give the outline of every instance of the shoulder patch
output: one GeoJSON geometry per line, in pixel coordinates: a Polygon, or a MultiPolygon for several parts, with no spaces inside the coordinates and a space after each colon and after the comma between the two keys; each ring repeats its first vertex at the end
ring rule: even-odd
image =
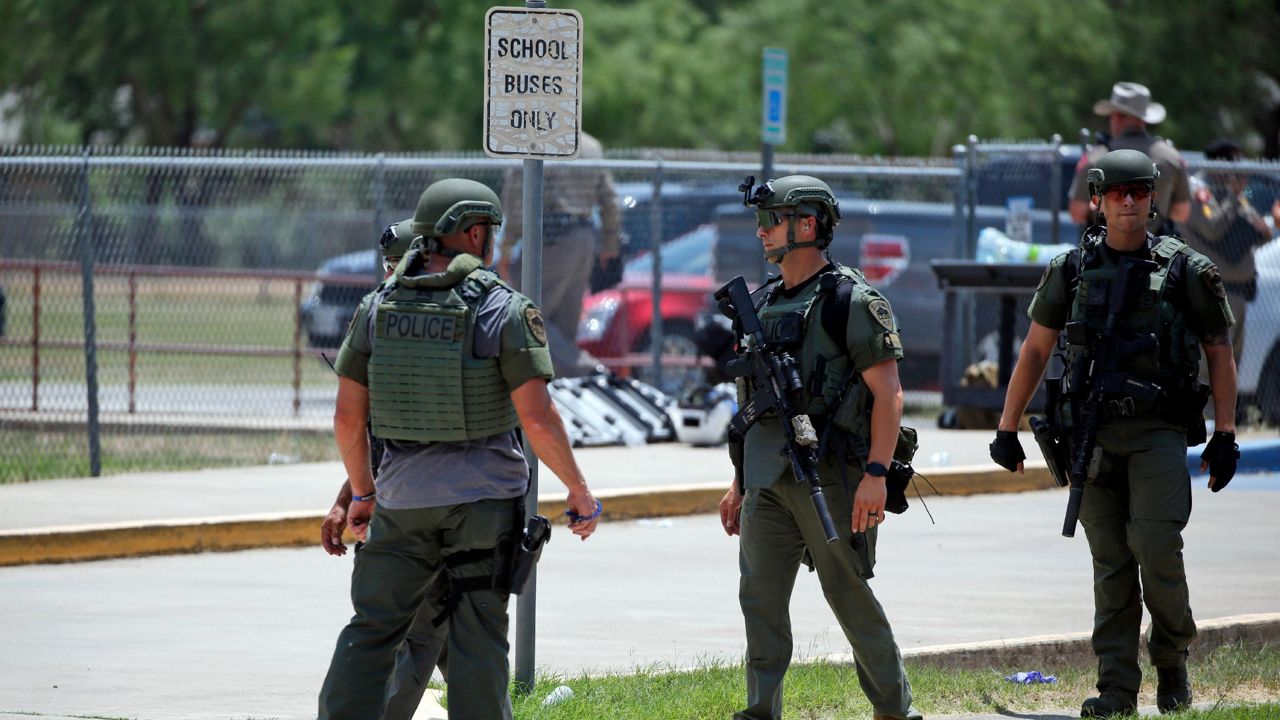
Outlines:
{"type": "Polygon", "coordinates": [[[539,309],[534,306],[527,306],[524,311],[525,321],[531,335],[541,344],[547,345],[547,333],[545,323],[539,309]]]}
{"type": "Polygon", "coordinates": [[[1049,280],[1052,270],[1053,264],[1046,266],[1041,278],[1036,289],[1038,291],[1044,288],[1049,280]]]}
{"type": "Polygon", "coordinates": [[[1212,266],[1200,272],[1200,274],[1214,295],[1222,299],[1226,299],[1226,291],[1221,277],[1220,272],[1216,266],[1212,266]]]}
{"type": "Polygon", "coordinates": [[[889,304],[886,300],[877,298],[868,303],[867,309],[875,320],[883,327],[890,332],[895,332],[893,314],[889,304]]]}

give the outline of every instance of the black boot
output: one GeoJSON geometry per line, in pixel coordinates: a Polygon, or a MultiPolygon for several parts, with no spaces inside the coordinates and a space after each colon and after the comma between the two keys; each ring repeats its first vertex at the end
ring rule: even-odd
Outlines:
{"type": "Polygon", "coordinates": [[[1178,667],[1156,667],[1158,677],[1157,696],[1157,707],[1162,714],[1190,708],[1192,695],[1185,666],[1178,667]]]}
{"type": "Polygon", "coordinates": [[[1108,688],[1101,691],[1099,697],[1090,698],[1083,702],[1081,713],[1082,718],[1096,717],[1101,718],[1107,718],[1135,714],[1137,707],[1137,697],[1135,693],[1113,688],[1108,688]]]}

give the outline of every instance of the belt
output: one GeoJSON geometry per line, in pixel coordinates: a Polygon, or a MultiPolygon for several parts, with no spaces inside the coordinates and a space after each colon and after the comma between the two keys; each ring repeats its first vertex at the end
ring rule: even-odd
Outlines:
{"type": "Polygon", "coordinates": [[[591,216],[586,216],[568,213],[544,213],[543,220],[544,227],[568,228],[591,224],[591,216]]]}

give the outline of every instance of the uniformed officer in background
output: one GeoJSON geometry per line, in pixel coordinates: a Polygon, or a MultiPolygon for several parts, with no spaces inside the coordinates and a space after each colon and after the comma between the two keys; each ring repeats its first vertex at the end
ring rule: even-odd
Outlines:
{"type": "Polygon", "coordinates": [[[1095,625],[1091,643],[1098,660],[1098,696],[1083,702],[1082,717],[1107,717],[1134,712],[1141,681],[1138,654],[1143,601],[1152,616],[1146,644],[1157,673],[1157,704],[1162,713],[1188,707],[1192,696],[1186,673],[1187,650],[1196,633],[1182,557],[1182,534],[1192,507],[1186,460],[1189,432],[1201,436],[1189,444],[1204,442],[1203,396],[1197,380],[1199,349],[1204,349],[1216,417],[1216,429],[1202,456],[1202,467],[1210,470],[1209,486],[1215,493],[1231,481],[1238,457],[1234,432],[1236,377],[1230,342],[1232,319],[1219,271],[1210,260],[1174,237],[1156,237],[1146,231],[1155,198],[1157,171],[1149,157],[1135,150],[1116,150],[1101,157],[1090,174],[1090,191],[1101,212],[1101,225],[1090,227],[1079,247],[1052,259],[1027,310],[1032,322],[1013,371],[991,456],[1001,466],[1021,473],[1025,456],[1015,431],[1065,328],[1067,336],[1067,380],[1062,386],[1065,403],[1047,410],[1050,421],[1062,427],[1075,448],[1087,398],[1101,371],[1093,361],[1103,350],[1119,352],[1117,392],[1106,396],[1097,428],[1095,465],[1083,493],[1079,516],[1086,532],[1094,568],[1095,625]],[[1123,267],[1145,262],[1147,272],[1131,286],[1110,337],[1105,333],[1110,292],[1123,267]],[[1153,388],[1158,392],[1142,397],[1137,390],[1153,388]]]}
{"type": "Polygon", "coordinates": [[[320,718],[374,719],[381,713],[396,654],[436,574],[446,572],[450,581],[448,705],[451,718],[479,720],[510,719],[508,647],[508,565],[523,518],[529,472],[516,429],[521,427],[538,456],[569,488],[568,505],[577,518],[569,528],[584,540],[594,531],[600,511],[573,457],[567,434],[546,388],[552,376],[544,323],[538,308],[484,267],[492,258],[494,228],[502,222],[501,204],[492,189],[471,180],[452,179],[435,182],[420,195],[411,232],[421,235],[384,286],[357,310],[338,356],[339,389],[335,414],[335,435],[354,494],[347,519],[364,545],[357,555],[352,578],[353,619],[340,635],[319,700],[320,718]],[[370,468],[366,420],[387,446],[375,484],[370,468]]]}
{"type": "Polygon", "coordinates": [[[1086,175],[1088,170],[1105,154],[1113,150],[1130,149],[1142,152],[1154,160],[1161,173],[1156,181],[1157,199],[1155,205],[1158,214],[1148,219],[1148,230],[1154,233],[1172,232],[1172,223],[1185,222],[1190,212],[1190,201],[1185,162],[1170,142],[1149,133],[1148,126],[1162,122],[1166,116],[1166,109],[1162,104],[1152,101],[1150,89],[1135,82],[1119,82],[1114,85],[1109,99],[1097,101],[1093,108],[1094,114],[1108,119],[1109,134],[1103,137],[1101,142],[1090,146],[1080,159],[1069,192],[1069,212],[1074,222],[1081,225],[1093,224],[1098,207],[1092,203],[1086,175]]]}
{"type": "MultiPolygon", "coordinates": [[[[431,581],[423,604],[417,613],[404,641],[397,650],[393,676],[387,688],[386,704],[382,715],[383,720],[412,720],[437,666],[447,680],[447,618],[435,623],[444,608],[449,588],[445,573],[438,573],[431,581]]],[[[331,556],[344,556],[347,550],[343,537],[352,496],[350,481],[345,479],[334,504],[322,522],[321,533],[322,546],[331,556]]],[[[379,239],[379,251],[382,258],[385,280],[390,277],[416,236],[412,230],[413,217],[387,227],[379,239]]],[[[375,477],[385,449],[384,442],[369,432],[371,469],[375,477]]],[[[360,304],[366,304],[378,290],[374,289],[360,304]]]]}
{"type": "MultiPolygon", "coordinates": [[[[1231,337],[1235,361],[1239,363],[1245,340],[1244,333],[1247,306],[1257,296],[1257,274],[1253,251],[1271,240],[1271,231],[1262,215],[1251,203],[1248,190],[1249,177],[1247,173],[1224,170],[1205,170],[1191,177],[1192,212],[1185,226],[1187,240],[1194,248],[1213,260],[1219,269],[1235,321],[1231,337]]],[[[1241,155],[1241,147],[1229,139],[1217,139],[1205,148],[1205,158],[1212,161],[1239,162],[1241,155]]],[[[1280,215],[1280,200],[1276,200],[1270,212],[1280,215]]]]}
{"type": "MultiPolygon", "coordinates": [[[[621,215],[611,174],[606,169],[575,166],[571,163],[554,163],[547,166],[543,188],[543,282],[541,303],[547,320],[569,344],[575,342],[585,296],[593,271],[603,271],[619,259],[621,236],[621,215]]],[[[499,273],[513,285],[519,287],[519,263],[512,263],[512,256],[523,235],[523,216],[522,174],[515,169],[505,176],[502,199],[510,218],[503,232],[499,273]]],[[[583,160],[600,160],[604,157],[602,144],[584,131],[581,135],[579,158],[583,160]]]]}
{"type": "MultiPolygon", "coordinates": [[[[736,479],[720,503],[721,522],[728,535],[740,534],[740,603],[746,624],[748,707],[734,716],[738,720],[771,720],[782,716],[783,680],[794,649],[788,607],[798,569],[807,551],[827,599],[853,649],[858,679],[878,718],[920,718],[912,707],[912,693],[888,619],[870,588],[878,524],[885,520],[886,476],[897,443],[903,400],[896,366],[903,350],[889,304],[856,270],[835,264],[825,253],[841,215],[830,186],[815,177],[795,175],[771,181],[756,195],[758,234],[767,260],[777,265],[782,273],[754,295],[768,341],[786,344],[798,363],[803,385],[797,405],[823,429],[831,425],[839,440],[830,442],[817,467],[840,541],[828,545],[805,483],[797,482],[782,452],[785,440],[779,417],[763,417],[746,432],[736,479]],[[775,338],[779,327],[802,328],[802,338],[775,338]],[[847,382],[853,385],[837,409],[831,406],[847,382]]],[[[743,404],[753,391],[739,379],[743,404]]]]}

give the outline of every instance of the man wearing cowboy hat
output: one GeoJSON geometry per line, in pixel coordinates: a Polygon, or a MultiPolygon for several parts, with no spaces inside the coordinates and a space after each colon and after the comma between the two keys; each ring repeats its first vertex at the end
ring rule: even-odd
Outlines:
{"type": "Polygon", "coordinates": [[[1090,146],[1077,165],[1069,193],[1070,199],[1069,211],[1073,220],[1081,225],[1093,223],[1097,208],[1092,205],[1085,176],[1101,157],[1112,150],[1131,149],[1144,153],[1156,163],[1160,173],[1155,185],[1155,207],[1158,215],[1148,221],[1148,229],[1159,236],[1169,229],[1165,222],[1186,222],[1190,213],[1190,193],[1184,160],[1170,143],[1148,132],[1147,125],[1162,123],[1166,116],[1164,105],[1152,101],[1150,91],[1146,86],[1132,82],[1118,82],[1113,87],[1110,99],[1097,101],[1092,109],[1096,115],[1109,118],[1109,139],[1100,144],[1090,146]]]}

